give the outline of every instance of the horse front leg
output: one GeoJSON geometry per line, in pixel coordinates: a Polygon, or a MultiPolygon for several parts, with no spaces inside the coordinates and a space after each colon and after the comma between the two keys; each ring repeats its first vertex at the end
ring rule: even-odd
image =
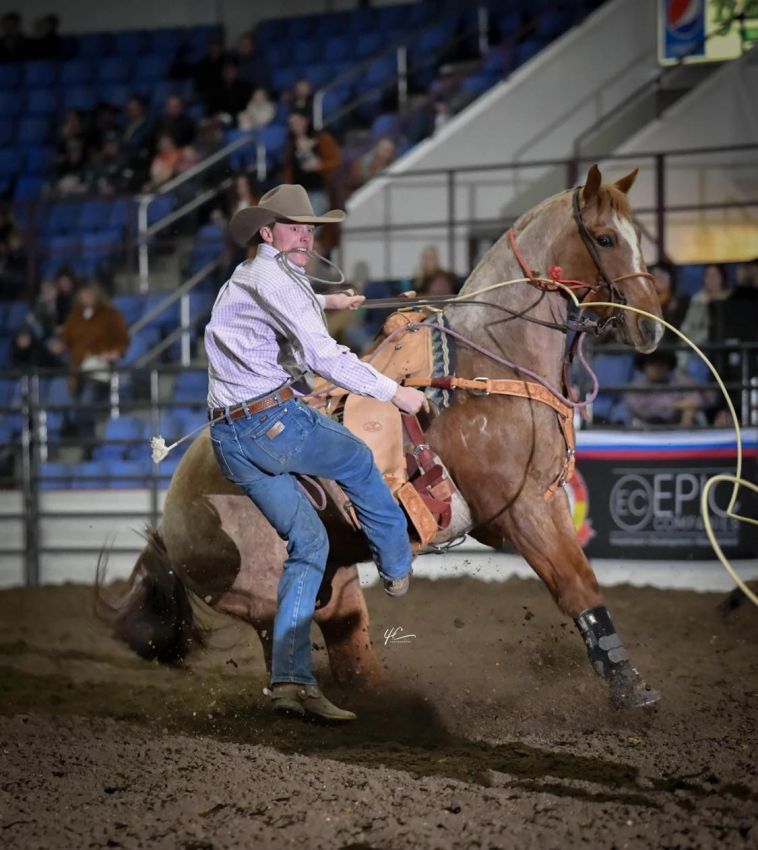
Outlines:
{"type": "Polygon", "coordinates": [[[525,491],[498,520],[502,537],[508,538],[547,586],[561,611],[573,619],[584,641],[592,667],[609,683],[611,702],[618,708],[642,707],[657,702],[660,697],[658,692],[648,687],[631,663],[600,592],[596,578],[576,536],[566,495],[561,489],[546,503],[540,493],[525,491]]]}
{"type": "Polygon", "coordinates": [[[344,684],[348,683],[371,687],[377,687],[382,679],[382,670],[370,639],[368,610],[360,584],[357,567],[351,566],[338,569],[331,578],[331,583],[325,582],[319,595],[319,600],[322,604],[317,608],[315,619],[322,632],[329,657],[331,671],[336,681],[344,684]]]}

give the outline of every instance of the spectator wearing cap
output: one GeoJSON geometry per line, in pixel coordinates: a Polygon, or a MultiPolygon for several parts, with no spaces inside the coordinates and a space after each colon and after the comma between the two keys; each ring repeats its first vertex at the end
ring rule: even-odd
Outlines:
{"type": "Polygon", "coordinates": [[[236,61],[227,58],[222,67],[222,82],[206,97],[206,110],[208,115],[220,120],[226,125],[234,124],[237,115],[245,109],[252,95],[252,88],[251,84],[239,76],[239,71],[236,61]]]}
{"type": "Polygon", "coordinates": [[[694,382],[691,377],[681,375],[676,370],[677,360],[673,352],[657,351],[651,354],[637,357],[637,365],[643,373],[632,382],[632,388],[625,394],[624,399],[635,424],[648,425],[678,425],[689,427],[695,424],[697,415],[705,408],[705,400],[702,393],[680,388],[694,382]]]}

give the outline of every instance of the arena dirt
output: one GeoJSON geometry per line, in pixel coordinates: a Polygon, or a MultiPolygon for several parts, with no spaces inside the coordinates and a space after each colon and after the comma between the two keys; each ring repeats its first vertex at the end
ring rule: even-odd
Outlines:
{"type": "Polygon", "coordinates": [[[313,633],[322,684],[335,701],[360,713],[359,721],[349,727],[327,728],[271,717],[262,688],[266,685],[258,642],[250,629],[218,618],[209,650],[192,658],[189,670],[173,670],[142,662],[110,638],[92,614],[92,589],[74,586],[0,592],[0,846],[7,848],[271,848],[381,850],[400,848],[758,848],[758,611],[746,606],[724,622],[716,612],[717,595],[622,587],[607,592],[609,603],[636,665],[664,693],[659,708],[641,713],[613,712],[601,681],[591,672],[573,624],[559,614],[541,583],[514,579],[500,585],[458,579],[433,582],[416,580],[408,597],[393,601],[374,588],[368,592],[374,641],[386,668],[387,684],[379,695],[340,690],[329,681],[321,638],[313,633]],[[388,638],[397,627],[414,636],[400,642],[388,638]]]}

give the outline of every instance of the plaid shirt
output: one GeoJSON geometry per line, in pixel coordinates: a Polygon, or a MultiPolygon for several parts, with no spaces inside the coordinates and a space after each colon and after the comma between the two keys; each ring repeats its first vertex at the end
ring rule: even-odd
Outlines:
{"type": "Polygon", "coordinates": [[[315,295],[307,279],[298,268],[290,264],[295,280],[276,263],[277,250],[266,244],[259,246],[256,257],[239,265],[221,289],[214,305],[210,321],[205,330],[205,343],[209,372],[208,406],[213,407],[231,406],[270,393],[278,387],[311,371],[354,393],[389,402],[397,390],[397,383],[362,361],[346,347],[338,344],[329,334],[323,314],[323,298],[315,295]]]}

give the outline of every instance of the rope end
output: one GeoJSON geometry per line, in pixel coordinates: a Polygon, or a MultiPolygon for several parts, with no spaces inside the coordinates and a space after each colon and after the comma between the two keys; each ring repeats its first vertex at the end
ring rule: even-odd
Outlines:
{"type": "Polygon", "coordinates": [[[151,446],[152,459],[155,464],[159,463],[167,456],[170,451],[170,448],[166,446],[165,439],[161,436],[156,437],[152,437],[150,442],[151,446]]]}

